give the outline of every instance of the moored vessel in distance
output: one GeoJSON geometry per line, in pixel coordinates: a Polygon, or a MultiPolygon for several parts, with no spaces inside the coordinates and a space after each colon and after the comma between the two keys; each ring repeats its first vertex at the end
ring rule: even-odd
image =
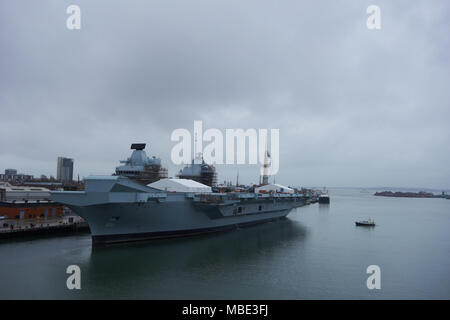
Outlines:
{"type": "Polygon", "coordinates": [[[329,204],[330,202],[330,198],[328,194],[321,194],[320,196],[319,194],[318,200],[319,204],[329,204]]]}
{"type": "Polygon", "coordinates": [[[373,221],[373,220],[369,218],[368,220],[355,221],[355,225],[358,226],[362,226],[371,227],[375,226],[375,221],[373,221]]]}
{"type": "Polygon", "coordinates": [[[85,191],[56,191],[51,193],[52,200],[65,205],[88,222],[91,232],[93,245],[194,235],[234,229],[238,227],[271,221],[286,217],[293,208],[305,205],[308,196],[297,193],[275,193],[233,192],[219,193],[213,192],[211,187],[190,179],[164,179],[144,185],[135,179],[120,175],[111,176],[92,176],[85,178],[85,191]]]}

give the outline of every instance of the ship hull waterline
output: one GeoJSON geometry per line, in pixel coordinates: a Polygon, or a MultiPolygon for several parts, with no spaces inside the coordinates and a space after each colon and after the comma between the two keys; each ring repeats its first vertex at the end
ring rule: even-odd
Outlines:
{"type": "Polygon", "coordinates": [[[193,210],[193,212],[182,212],[186,210],[173,210],[172,214],[162,213],[151,215],[161,217],[161,214],[165,215],[166,219],[149,219],[145,221],[140,217],[134,216],[142,216],[139,211],[131,210],[126,210],[119,212],[111,207],[102,209],[96,208],[84,208],[68,206],[75,212],[88,222],[91,230],[93,246],[99,246],[129,242],[147,241],[173,238],[190,237],[222,232],[225,232],[283,219],[288,215],[293,208],[272,212],[244,215],[236,217],[229,217],[218,219],[210,219],[207,214],[193,210]],[[195,215],[198,219],[188,218],[183,219],[185,225],[173,222],[181,219],[177,219],[181,212],[186,217],[195,215]],[[111,221],[111,217],[121,217],[115,221],[111,221]],[[102,212],[108,212],[105,216],[102,212]],[[134,224],[129,222],[134,220],[134,224]]]}
{"type": "Polygon", "coordinates": [[[146,233],[136,233],[113,235],[102,235],[92,236],[92,246],[104,246],[122,243],[146,241],[163,240],[165,239],[204,236],[210,234],[233,231],[239,228],[244,228],[275,221],[286,218],[286,215],[276,218],[272,218],[250,222],[208,228],[173,231],[152,232],[146,233]]]}

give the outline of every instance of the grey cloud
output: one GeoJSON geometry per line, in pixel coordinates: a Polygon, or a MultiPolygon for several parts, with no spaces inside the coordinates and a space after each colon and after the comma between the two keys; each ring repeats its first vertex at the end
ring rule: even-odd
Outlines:
{"type": "MultiPolygon", "coordinates": [[[[417,186],[447,188],[450,175],[448,146],[450,141],[448,91],[450,65],[448,52],[449,6],[446,1],[395,1],[376,1],[382,12],[382,31],[369,31],[365,26],[367,6],[374,1],[208,1],[204,0],[180,1],[8,1],[0,3],[0,29],[2,58],[0,62],[0,145],[0,168],[15,167],[21,171],[34,174],[54,174],[58,155],[75,157],[76,172],[83,176],[93,173],[111,174],[119,160],[127,156],[129,144],[134,141],[149,142],[151,154],[160,155],[173,176],[177,168],[170,163],[170,132],[181,127],[192,130],[194,120],[203,120],[205,128],[280,128],[281,166],[277,182],[295,185],[417,186]],[[81,6],[82,14],[82,30],[70,31],[65,28],[65,9],[72,2],[81,6]]],[[[257,182],[259,166],[219,166],[220,179],[234,179],[238,169],[241,182],[257,182]]]]}

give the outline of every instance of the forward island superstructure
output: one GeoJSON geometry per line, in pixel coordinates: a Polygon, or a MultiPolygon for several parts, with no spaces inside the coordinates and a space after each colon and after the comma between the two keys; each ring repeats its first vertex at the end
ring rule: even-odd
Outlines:
{"type": "Polygon", "coordinates": [[[119,161],[123,164],[117,167],[114,175],[125,176],[136,181],[137,182],[145,185],[152,182],[157,181],[163,178],[167,178],[168,173],[166,168],[162,167],[160,158],[154,157],[148,157],[145,151],[146,143],[134,143],[130,146],[133,151],[130,157],[127,160],[119,161]]]}

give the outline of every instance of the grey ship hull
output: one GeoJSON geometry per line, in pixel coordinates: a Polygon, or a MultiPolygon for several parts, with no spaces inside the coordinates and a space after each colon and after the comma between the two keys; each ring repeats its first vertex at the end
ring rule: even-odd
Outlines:
{"type": "Polygon", "coordinates": [[[124,177],[86,178],[86,192],[52,192],[52,199],[69,207],[87,221],[91,230],[93,245],[164,238],[187,236],[222,231],[283,218],[294,208],[305,204],[305,198],[298,195],[275,196],[251,194],[212,194],[168,193],[140,185],[124,177]]]}

